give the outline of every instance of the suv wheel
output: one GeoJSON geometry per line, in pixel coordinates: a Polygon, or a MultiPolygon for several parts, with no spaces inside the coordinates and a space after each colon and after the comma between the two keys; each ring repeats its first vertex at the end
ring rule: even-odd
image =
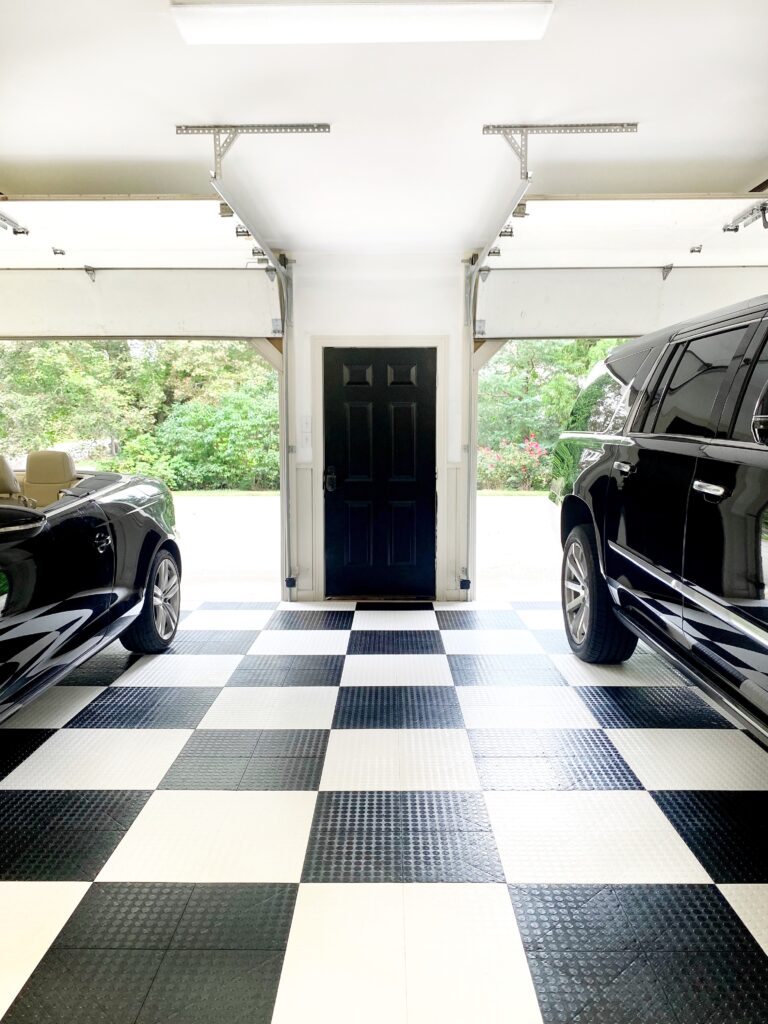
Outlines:
{"type": "Polygon", "coordinates": [[[145,599],[140,614],[120,637],[122,644],[130,651],[143,654],[160,653],[166,650],[173,641],[178,626],[180,606],[180,572],[176,561],[170,551],[162,549],[155,557],[148,576],[145,599]]]}
{"type": "Polygon", "coordinates": [[[624,662],[635,650],[637,639],[614,615],[609,591],[600,569],[594,530],[590,527],[581,525],[575,527],[568,536],[564,548],[561,581],[562,605],[567,638],[572,651],[584,662],[607,664],[624,662]]]}

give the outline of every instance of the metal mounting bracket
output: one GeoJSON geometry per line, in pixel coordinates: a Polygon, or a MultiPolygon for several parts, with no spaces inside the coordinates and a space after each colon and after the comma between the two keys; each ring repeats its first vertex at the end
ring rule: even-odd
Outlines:
{"type": "Polygon", "coordinates": [[[489,135],[502,135],[520,160],[520,177],[524,180],[529,178],[528,165],[528,136],[533,135],[596,134],[610,134],[636,132],[639,124],[632,122],[622,122],[620,123],[597,123],[553,124],[549,125],[537,124],[522,125],[498,124],[488,124],[483,126],[483,133],[489,135]]]}
{"type": "Polygon", "coordinates": [[[758,220],[762,219],[763,227],[768,229],[768,200],[763,200],[751,206],[750,206],[735,217],[722,228],[723,232],[738,232],[741,227],[746,227],[758,220]]]}
{"type": "Polygon", "coordinates": [[[258,134],[262,135],[283,134],[330,133],[330,123],[285,123],[285,124],[191,125],[176,125],[177,135],[212,135],[214,148],[214,169],[211,173],[214,179],[219,179],[223,159],[239,136],[245,134],[258,134]]]}
{"type": "Polygon", "coordinates": [[[6,230],[11,229],[14,235],[29,235],[29,230],[7,215],[0,212],[0,228],[6,230]]]}
{"type": "Polygon", "coordinates": [[[662,280],[665,281],[669,276],[674,268],[674,264],[668,264],[661,267],[662,280]]]}

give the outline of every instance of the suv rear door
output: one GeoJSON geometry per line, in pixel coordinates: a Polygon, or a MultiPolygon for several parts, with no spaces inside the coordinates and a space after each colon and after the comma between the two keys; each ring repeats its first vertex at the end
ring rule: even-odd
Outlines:
{"type": "Polygon", "coordinates": [[[619,449],[614,460],[606,507],[605,558],[607,576],[619,582],[621,607],[646,628],[678,644],[683,637],[682,596],[683,553],[687,507],[701,441],[714,437],[730,379],[753,328],[740,323],[729,322],[675,337],[662,359],[630,429],[631,446],[619,449]]]}
{"type": "Polygon", "coordinates": [[[768,328],[762,323],[736,373],[721,420],[719,436],[701,446],[690,494],[684,558],[684,626],[693,657],[711,674],[739,688],[753,703],[768,712],[768,602],[764,585],[768,571],[768,447],[755,441],[752,435],[752,418],[759,399],[768,385],[768,328]]]}

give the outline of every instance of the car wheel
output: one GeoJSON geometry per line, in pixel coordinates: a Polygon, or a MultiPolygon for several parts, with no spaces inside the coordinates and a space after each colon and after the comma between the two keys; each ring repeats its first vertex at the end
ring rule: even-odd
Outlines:
{"type": "Polygon", "coordinates": [[[572,651],[584,662],[607,664],[623,662],[631,656],[637,644],[637,637],[624,626],[615,616],[609,591],[600,569],[594,529],[580,524],[571,531],[564,546],[561,581],[562,606],[567,638],[572,651]]]}
{"type": "Polygon", "coordinates": [[[163,652],[169,647],[174,638],[178,626],[180,606],[180,573],[177,562],[170,551],[163,549],[157,553],[149,573],[145,597],[141,612],[131,625],[120,637],[122,644],[130,651],[147,654],[163,652]]]}

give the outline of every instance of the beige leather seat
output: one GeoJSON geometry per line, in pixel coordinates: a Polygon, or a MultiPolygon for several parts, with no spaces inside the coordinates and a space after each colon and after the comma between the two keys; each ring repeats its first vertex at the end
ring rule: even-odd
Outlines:
{"type": "Polygon", "coordinates": [[[26,472],[23,487],[25,496],[35,500],[40,507],[48,506],[58,500],[60,491],[74,486],[78,481],[73,461],[69,453],[56,451],[37,451],[28,453],[26,465],[26,472]]]}
{"type": "Polygon", "coordinates": [[[13,504],[30,505],[34,506],[34,502],[27,498],[24,494],[21,486],[6,457],[0,456],[0,504],[13,504]]]}

